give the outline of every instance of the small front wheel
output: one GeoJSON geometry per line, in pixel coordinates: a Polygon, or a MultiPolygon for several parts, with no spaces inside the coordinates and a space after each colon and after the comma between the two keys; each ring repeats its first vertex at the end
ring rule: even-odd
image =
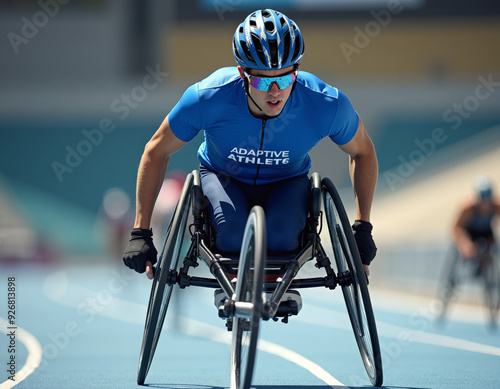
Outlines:
{"type": "Polygon", "coordinates": [[[251,211],[245,229],[238,267],[236,290],[233,302],[235,310],[233,320],[231,355],[231,389],[250,389],[255,359],[260,321],[262,317],[263,299],[262,295],[264,278],[266,254],[266,235],[264,210],[257,205],[251,211]]]}

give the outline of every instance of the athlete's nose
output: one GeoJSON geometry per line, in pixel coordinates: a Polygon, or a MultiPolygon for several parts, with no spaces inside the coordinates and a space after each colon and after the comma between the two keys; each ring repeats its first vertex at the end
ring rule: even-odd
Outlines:
{"type": "Polygon", "coordinates": [[[271,94],[276,95],[280,93],[280,90],[276,82],[273,82],[268,92],[271,94]]]}

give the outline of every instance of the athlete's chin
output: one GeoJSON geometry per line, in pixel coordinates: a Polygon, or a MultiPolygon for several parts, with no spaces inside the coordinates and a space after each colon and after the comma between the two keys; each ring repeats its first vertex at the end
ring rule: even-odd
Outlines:
{"type": "Polygon", "coordinates": [[[274,117],[279,115],[282,112],[283,108],[283,104],[280,104],[282,103],[276,105],[270,104],[268,103],[265,111],[266,115],[270,117],[274,117]]]}

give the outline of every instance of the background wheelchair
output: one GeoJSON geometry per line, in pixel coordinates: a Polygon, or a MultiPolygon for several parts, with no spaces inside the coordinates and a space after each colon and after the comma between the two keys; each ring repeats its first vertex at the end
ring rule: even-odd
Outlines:
{"type": "Polygon", "coordinates": [[[376,326],[367,285],[368,281],[361,262],[350,224],[340,198],[332,182],[327,178],[322,179],[316,172],[311,177],[310,205],[307,226],[303,233],[301,250],[290,260],[267,258],[265,217],[263,209],[257,206],[252,209],[246,224],[239,260],[223,258],[213,251],[213,234],[204,211],[205,200],[201,186],[199,172],[195,170],[188,175],[166,234],[164,245],[157,264],[150,297],[140,355],[137,383],[142,386],[149,371],[165,318],[174,286],[178,285],[181,289],[191,286],[214,288],[219,316],[227,321],[226,325],[232,332],[231,357],[231,389],[250,388],[254,366],[260,321],[281,318],[286,322],[289,316],[298,314],[302,304],[297,288],[325,287],[332,290],[339,286],[342,290],[355,337],[367,375],[374,386],[381,386],[383,379],[381,355],[376,326]],[[324,218],[326,222],[336,265],[335,271],[319,238],[324,218]],[[305,263],[313,260],[322,276],[313,278],[296,278],[298,272],[305,263]],[[188,274],[191,268],[198,266],[200,260],[207,265],[213,277],[195,277],[188,274]],[[190,229],[191,241],[189,245],[184,244],[186,226],[190,229]]]}
{"type": "Polygon", "coordinates": [[[488,312],[488,321],[491,328],[496,329],[498,325],[498,319],[500,308],[500,258],[496,244],[492,245],[487,242],[486,237],[475,240],[477,256],[472,258],[465,260],[460,254],[458,248],[453,244],[448,251],[443,269],[442,284],[438,291],[438,296],[441,301],[441,308],[438,319],[443,322],[453,300],[461,293],[461,289],[467,284],[478,283],[483,290],[484,302],[488,312]]]}

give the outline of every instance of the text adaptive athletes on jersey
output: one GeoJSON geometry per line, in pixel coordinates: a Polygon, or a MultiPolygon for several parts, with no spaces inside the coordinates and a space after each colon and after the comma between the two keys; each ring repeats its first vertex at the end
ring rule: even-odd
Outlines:
{"type": "Polygon", "coordinates": [[[289,163],[289,151],[287,150],[278,151],[270,150],[248,150],[244,148],[239,148],[235,147],[231,150],[231,154],[227,157],[234,161],[241,163],[253,164],[262,165],[281,165],[289,163]]]}

